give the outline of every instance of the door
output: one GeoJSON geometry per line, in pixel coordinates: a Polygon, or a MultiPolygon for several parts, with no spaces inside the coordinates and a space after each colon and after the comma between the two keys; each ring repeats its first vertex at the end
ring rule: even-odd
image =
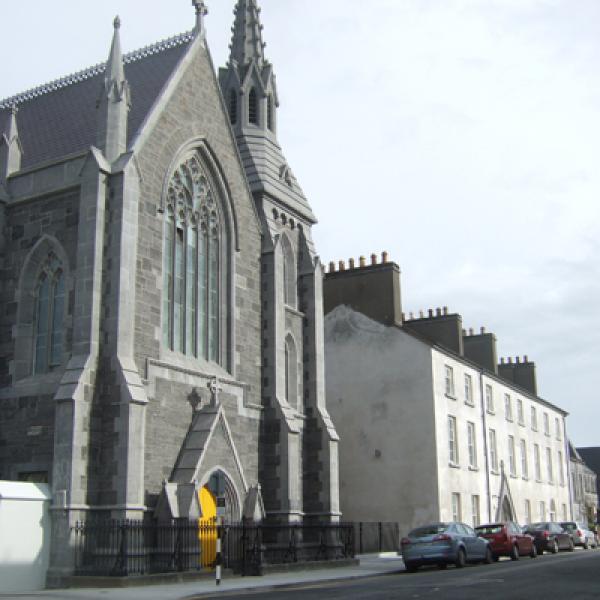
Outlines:
{"type": "Polygon", "coordinates": [[[206,485],[199,492],[200,505],[202,512],[202,516],[199,520],[199,535],[201,550],[201,566],[204,568],[213,568],[216,560],[216,551],[217,529],[216,519],[217,513],[217,505],[216,498],[206,485]]]}

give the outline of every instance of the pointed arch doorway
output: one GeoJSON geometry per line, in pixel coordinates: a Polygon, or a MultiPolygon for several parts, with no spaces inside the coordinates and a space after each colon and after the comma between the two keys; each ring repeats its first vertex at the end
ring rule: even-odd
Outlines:
{"type": "Polygon", "coordinates": [[[201,562],[203,568],[212,568],[216,560],[217,525],[220,518],[225,524],[240,521],[240,506],[237,493],[231,480],[222,470],[218,469],[210,474],[207,481],[198,491],[202,515],[199,521],[199,535],[201,547],[201,562]]]}
{"type": "Polygon", "coordinates": [[[501,521],[515,521],[510,501],[506,495],[503,499],[501,507],[501,521]]]}

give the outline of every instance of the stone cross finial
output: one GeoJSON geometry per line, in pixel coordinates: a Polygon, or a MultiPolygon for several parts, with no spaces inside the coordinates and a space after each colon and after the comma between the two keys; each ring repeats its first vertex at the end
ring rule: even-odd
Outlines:
{"type": "Polygon", "coordinates": [[[209,382],[207,386],[210,391],[212,396],[212,400],[211,404],[215,407],[219,406],[219,400],[218,395],[221,390],[222,392],[222,388],[219,384],[219,380],[218,377],[213,377],[209,382]]]}
{"type": "Polygon", "coordinates": [[[192,0],[192,4],[196,10],[196,32],[203,35],[205,32],[204,22],[204,18],[208,13],[208,9],[204,0],[192,0]]]}

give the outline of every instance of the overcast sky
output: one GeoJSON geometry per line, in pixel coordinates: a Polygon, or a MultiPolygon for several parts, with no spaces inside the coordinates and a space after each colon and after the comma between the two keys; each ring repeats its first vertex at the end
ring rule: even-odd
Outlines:
{"type": "MultiPolygon", "coordinates": [[[[568,429],[577,446],[600,445],[600,235],[600,2],[596,0],[368,0],[261,0],[267,58],[274,63],[280,93],[279,138],[288,160],[320,221],[313,234],[324,263],[384,250],[401,266],[405,312],[445,305],[463,315],[465,327],[486,327],[497,334],[499,356],[527,355],[537,363],[539,395],[569,411],[568,429]]],[[[3,0],[0,9],[2,70],[0,99],[107,59],[114,14],[121,14],[123,46],[126,52],[194,27],[192,0],[66,0],[23,2],[3,0]]],[[[225,64],[234,0],[212,0],[207,19],[208,39],[216,66],[225,64]]]]}

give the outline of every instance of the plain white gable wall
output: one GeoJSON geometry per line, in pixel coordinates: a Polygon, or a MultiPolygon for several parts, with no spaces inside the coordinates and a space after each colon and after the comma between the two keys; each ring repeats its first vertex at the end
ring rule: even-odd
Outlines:
{"type": "Polygon", "coordinates": [[[339,306],[328,314],[325,321],[327,402],[329,411],[340,436],[340,495],[341,509],[344,521],[389,521],[400,523],[400,535],[405,535],[412,527],[438,518],[438,500],[431,363],[431,348],[396,327],[386,327],[344,306],[339,306]]]}
{"type": "Polygon", "coordinates": [[[44,588],[49,559],[50,535],[50,520],[49,513],[50,497],[49,485],[40,484],[0,481],[0,593],[33,591],[44,588]]]}

